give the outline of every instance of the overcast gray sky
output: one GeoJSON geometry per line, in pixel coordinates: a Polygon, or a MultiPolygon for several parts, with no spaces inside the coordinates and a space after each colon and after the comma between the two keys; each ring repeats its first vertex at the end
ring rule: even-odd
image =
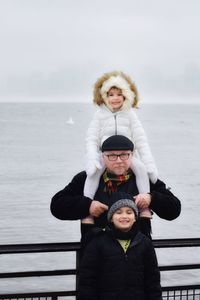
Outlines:
{"type": "Polygon", "coordinates": [[[147,101],[180,101],[185,102],[199,99],[200,89],[200,0],[98,0],[0,0],[0,101],[7,101],[14,99],[27,101],[41,99],[56,101],[61,98],[67,101],[76,101],[91,102],[92,98],[92,86],[96,79],[105,72],[116,70],[121,70],[130,75],[136,81],[142,100],[147,101]]]}

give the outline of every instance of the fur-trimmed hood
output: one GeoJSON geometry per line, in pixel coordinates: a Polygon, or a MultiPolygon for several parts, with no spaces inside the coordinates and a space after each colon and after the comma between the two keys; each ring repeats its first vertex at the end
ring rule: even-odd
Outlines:
{"type": "Polygon", "coordinates": [[[109,90],[113,87],[116,87],[122,90],[122,93],[125,99],[123,107],[129,108],[132,107],[137,107],[139,99],[138,98],[138,92],[135,83],[131,80],[129,76],[120,71],[114,71],[112,72],[106,73],[98,79],[97,80],[94,85],[93,94],[94,100],[93,98],[94,103],[100,106],[105,103],[108,107],[107,98],[107,94],[109,90]]]}

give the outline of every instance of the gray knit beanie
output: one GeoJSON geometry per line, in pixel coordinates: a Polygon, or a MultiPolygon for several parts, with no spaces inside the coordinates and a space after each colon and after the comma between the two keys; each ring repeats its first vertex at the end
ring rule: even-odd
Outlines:
{"type": "Polygon", "coordinates": [[[126,193],[122,192],[115,192],[117,193],[113,193],[110,199],[110,203],[109,208],[107,215],[108,222],[110,222],[113,215],[117,210],[123,207],[128,207],[132,209],[134,211],[136,219],[138,218],[138,209],[134,201],[132,196],[126,193]]]}

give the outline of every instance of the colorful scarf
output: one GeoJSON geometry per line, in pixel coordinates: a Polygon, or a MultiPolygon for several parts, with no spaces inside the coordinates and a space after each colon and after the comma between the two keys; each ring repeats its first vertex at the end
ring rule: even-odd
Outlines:
{"type": "Polygon", "coordinates": [[[124,175],[115,175],[110,173],[106,170],[103,175],[103,179],[105,183],[104,193],[105,192],[109,192],[107,193],[111,194],[117,191],[117,186],[128,181],[132,175],[133,174],[131,170],[126,173],[128,174],[124,175]]]}

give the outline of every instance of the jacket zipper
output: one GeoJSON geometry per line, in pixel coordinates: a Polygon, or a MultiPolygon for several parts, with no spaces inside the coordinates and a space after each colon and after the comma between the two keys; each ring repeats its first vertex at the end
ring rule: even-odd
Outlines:
{"type": "Polygon", "coordinates": [[[117,135],[117,120],[116,119],[117,115],[115,113],[114,117],[115,127],[115,135],[117,135]]]}

